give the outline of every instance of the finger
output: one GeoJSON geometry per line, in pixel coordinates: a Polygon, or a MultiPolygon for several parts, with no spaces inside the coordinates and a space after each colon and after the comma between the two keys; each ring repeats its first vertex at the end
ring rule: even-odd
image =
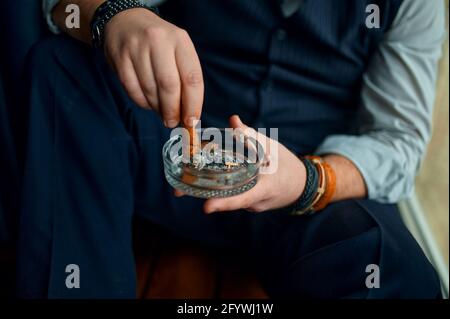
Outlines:
{"type": "Polygon", "coordinates": [[[180,101],[181,87],[180,78],[176,63],[174,51],[172,48],[161,45],[153,48],[151,52],[151,63],[153,68],[158,90],[159,105],[160,113],[166,127],[174,127],[178,125],[180,116],[180,101]]]}
{"type": "Polygon", "coordinates": [[[134,68],[136,70],[136,74],[142,90],[146,98],[149,105],[155,112],[159,113],[158,92],[156,82],[154,75],[153,70],[150,59],[150,54],[149,50],[142,49],[140,50],[135,50],[135,56],[132,57],[134,68]]]}
{"type": "Polygon", "coordinates": [[[247,127],[241,120],[239,116],[238,115],[234,115],[230,117],[229,121],[230,127],[235,128],[239,128],[246,129],[247,127]]]}
{"type": "Polygon", "coordinates": [[[193,121],[200,119],[204,95],[204,86],[202,72],[200,62],[194,47],[186,32],[182,33],[180,42],[176,49],[176,59],[181,81],[181,101],[182,107],[181,112],[183,124],[187,127],[194,125],[193,121]]]}
{"type": "Polygon", "coordinates": [[[185,195],[186,194],[178,189],[174,189],[174,195],[177,197],[181,197],[185,195]]]}
{"type": "Polygon", "coordinates": [[[230,127],[234,129],[238,132],[241,132],[243,135],[251,137],[255,139],[259,138],[257,133],[253,128],[249,127],[243,123],[238,115],[234,115],[229,118],[229,123],[230,127]]]}
{"type": "Polygon", "coordinates": [[[129,57],[125,57],[121,59],[120,64],[116,64],[115,68],[116,68],[120,80],[127,93],[133,101],[141,107],[146,108],[150,108],[146,98],[140,86],[140,84],[134,68],[132,62],[129,57]]]}
{"type": "Polygon", "coordinates": [[[252,143],[255,149],[259,154],[259,155],[263,156],[263,167],[269,165],[271,156],[270,157],[271,151],[275,146],[274,141],[263,134],[258,132],[252,128],[247,126],[243,123],[238,115],[232,115],[229,120],[230,127],[236,130],[241,131],[244,135],[249,136],[255,139],[259,143],[252,143]]]}
{"type": "Polygon", "coordinates": [[[209,214],[216,212],[232,211],[242,209],[246,209],[255,204],[259,202],[263,195],[261,190],[256,186],[248,191],[242,194],[226,198],[216,198],[208,199],[204,204],[204,213],[209,214]]]}

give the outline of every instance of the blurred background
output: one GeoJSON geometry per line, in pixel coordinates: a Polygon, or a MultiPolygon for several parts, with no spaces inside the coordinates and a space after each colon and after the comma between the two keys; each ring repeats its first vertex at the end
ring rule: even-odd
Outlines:
{"type": "Polygon", "coordinates": [[[428,253],[440,254],[443,260],[435,260],[435,264],[440,265],[442,271],[446,270],[446,279],[448,288],[449,246],[449,40],[448,35],[449,31],[449,0],[446,0],[447,28],[447,37],[443,48],[443,52],[439,67],[439,72],[433,122],[433,133],[431,142],[428,148],[427,154],[419,174],[416,181],[416,193],[408,203],[401,203],[404,210],[405,219],[416,218],[415,222],[410,220],[410,223],[427,223],[429,227],[429,234],[426,229],[427,225],[421,225],[424,229],[416,229],[416,236],[423,237],[427,240],[434,240],[436,245],[434,248],[431,242],[421,244],[431,247],[424,247],[425,250],[432,250],[428,253]],[[423,214],[424,220],[419,217],[413,217],[418,214],[423,214]],[[407,214],[411,216],[405,216],[407,214]]]}

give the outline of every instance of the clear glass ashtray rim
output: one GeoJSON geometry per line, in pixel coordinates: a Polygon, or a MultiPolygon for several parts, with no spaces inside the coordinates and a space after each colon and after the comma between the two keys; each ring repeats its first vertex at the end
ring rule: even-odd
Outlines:
{"type": "MultiPolygon", "coordinates": [[[[231,186],[223,185],[224,186],[212,187],[211,189],[231,189],[235,187],[238,187],[251,182],[258,177],[260,168],[265,158],[265,154],[262,156],[258,155],[256,161],[251,163],[251,170],[247,167],[241,167],[228,171],[221,171],[204,168],[200,170],[196,170],[193,168],[188,168],[189,172],[193,174],[195,177],[204,178],[213,178],[216,176],[221,178],[228,177],[235,180],[235,184],[231,186]]],[[[179,176],[174,171],[179,168],[178,164],[173,161],[170,155],[170,149],[182,136],[178,134],[171,137],[169,139],[164,145],[162,151],[162,155],[164,163],[165,174],[170,174],[171,178],[192,187],[199,188],[210,189],[210,188],[194,184],[189,184],[181,180],[179,176]]],[[[263,150],[259,141],[252,137],[245,135],[245,138],[253,144],[258,149],[263,150]]],[[[225,133],[226,129],[212,128],[205,128],[203,129],[198,129],[199,134],[203,134],[203,131],[212,129],[219,130],[222,134],[225,133]]]]}
{"type": "MultiPolygon", "coordinates": [[[[162,156],[164,161],[164,165],[168,164],[169,165],[175,165],[175,164],[170,157],[168,150],[173,144],[176,140],[181,138],[181,135],[174,135],[167,140],[163,146],[162,151],[162,156]]],[[[245,167],[241,167],[237,169],[232,171],[223,171],[211,170],[207,168],[197,171],[202,174],[205,173],[210,173],[215,175],[218,174],[229,174],[237,172],[240,170],[245,170],[245,167]]],[[[249,136],[244,137],[253,143],[257,149],[263,150],[262,146],[259,141],[249,136]]],[[[264,161],[265,155],[261,156],[258,156],[258,160],[254,163],[251,164],[258,170],[264,161]]],[[[204,129],[200,129],[200,134],[207,130],[214,129],[224,133],[226,129],[206,128],[204,129]]]]}

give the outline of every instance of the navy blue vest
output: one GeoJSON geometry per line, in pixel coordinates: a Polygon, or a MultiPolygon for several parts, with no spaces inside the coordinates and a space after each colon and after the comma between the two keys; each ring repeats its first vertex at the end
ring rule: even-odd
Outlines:
{"type": "Polygon", "coordinates": [[[353,132],[359,104],[362,76],[383,35],[389,29],[402,0],[304,0],[297,12],[285,19],[278,0],[170,0],[160,10],[164,18],[187,30],[195,45],[202,64],[205,80],[205,100],[202,126],[226,127],[228,116],[239,113],[243,121],[254,127],[278,127],[280,141],[296,153],[311,153],[325,137],[331,134],[353,132]],[[379,29],[366,27],[366,6],[373,3],[380,7],[381,24],[379,29]]]}

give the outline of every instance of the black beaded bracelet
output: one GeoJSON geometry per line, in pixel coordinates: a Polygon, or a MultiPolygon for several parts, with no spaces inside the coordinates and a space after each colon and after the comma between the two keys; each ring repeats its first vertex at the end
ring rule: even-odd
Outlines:
{"type": "Polygon", "coordinates": [[[103,46],[104,40],[104,32],[106,24],[116,15],[121,12],[129,9],[138,8],[146,8],[154,13],[158,14],[157,8],[146,5],[139,0],[108,0],[99,6],[96,10],[92,19],[90,26],[91,27],[92,41],[94,47],[99,48],[103,46]]]}
{"type": "Polygon", "coordinates": [[[319,173],[315,165],[310,159],[306,158],[301,158],[301,159],[305,166],[306,172],[306,178],[305,187],[301,195],[294,205],[293,210],[290,212],[293,214],[301,214],[305,213],[305,210],[310,206],[313,201],[319,187],[319,173]]]}

